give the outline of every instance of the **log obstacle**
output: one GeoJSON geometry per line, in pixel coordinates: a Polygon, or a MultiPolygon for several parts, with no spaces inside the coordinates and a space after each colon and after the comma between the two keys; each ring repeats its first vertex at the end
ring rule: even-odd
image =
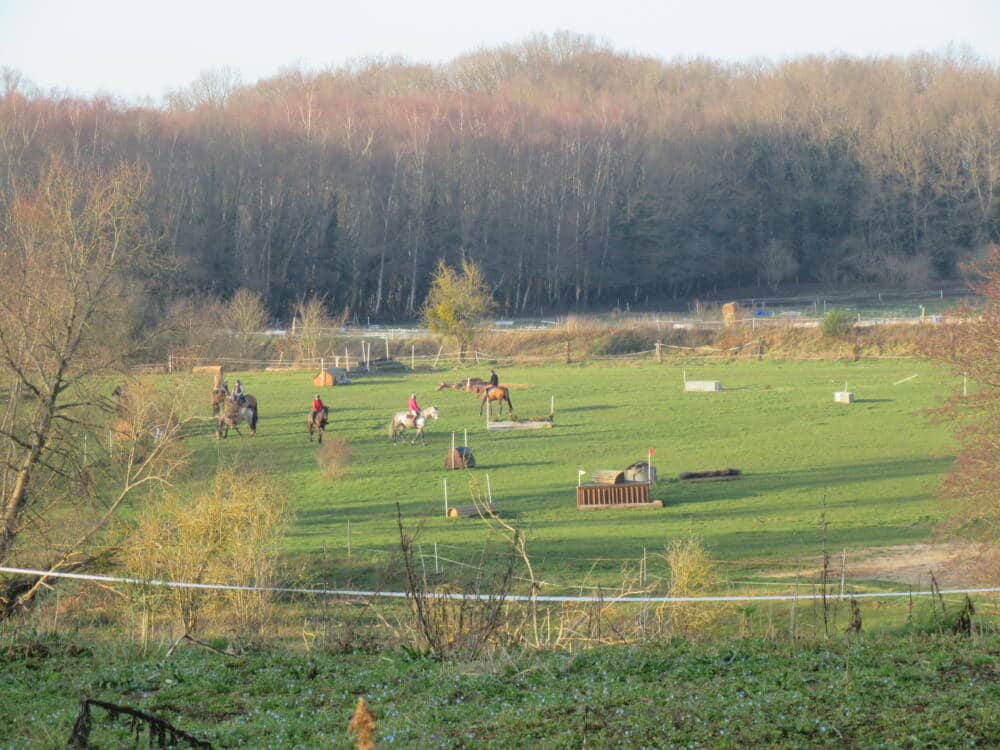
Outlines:
{"type": "Polygon", "coordinates": [[[719,481],[734,480],[742,478],[742,473],[740,469],[732,468],[690,472],[684,472],[679,475],[679,479],[683,481],[719,481]]]}
{"type": "Polygon", "coordinates": [[[625,471],[611,470],[596,470],[591,474],[592,483],[602,485],[612,485],[621,484],[626,481],[625,475],[625,471]]]}
{"type": "Polygon", "coordinates": [[[455,518],[481,518],[495,516],[500,516],[499,511],[493,503],[488,503],[485,505],[463,505],[450,507],[447,513],[448,517],[455,518]]]}
{"type": "Polygon", "coordinates": [[[577,486],[577,506],[579,510],[621,508],[638,508],[642,507],[657,508],[663,508],[663,501],[655,500],[651,501],[649,494],[650,483],[645,482],[625,482],[617,484],[585,484],[577,486]]]}
{"type": "Polygon", "coordinates": [[[488,431],[503,431],[518,430],[541,429],[552,428],[553,424],[549,421],[534,420],[514,421],[509,420],[507,421],[490,421],[487,426],[488,431]]]}

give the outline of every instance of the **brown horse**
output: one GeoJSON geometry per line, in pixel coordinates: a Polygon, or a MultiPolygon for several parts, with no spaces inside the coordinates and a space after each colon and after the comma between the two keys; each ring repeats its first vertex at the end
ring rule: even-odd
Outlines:
{"type": "Polygon", "coordinates": [[[329,412],[328,407],[324,406],[323,408],[315,412],[311,412],[307,418],[307,426],[309,434],[309,439],[312,443],[314,431],[316,432],[319,444],[322,444],[324,432],[328,422],[329,412]]]}
{"type": "Polygon", "coordinates": [[[491,387],[487,384],[475,389],[481,400],[481,407],[480,414],[482,417],[484,405],[491,409],[492,402],[497,401],[499,405],[497,416],[501,415],[504,402],[507,404],[509,413],[513,413],[512,405],[509,394],[509,388],[504,385],[499,385],[491,387]]]}

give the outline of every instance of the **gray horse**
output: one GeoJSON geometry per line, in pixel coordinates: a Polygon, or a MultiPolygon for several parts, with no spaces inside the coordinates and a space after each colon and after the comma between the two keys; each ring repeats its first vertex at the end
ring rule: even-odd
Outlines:
{"type": "Polygon", "coordinates": [[[439,419],[439,412],[436,406],[432,406],[427,409],[423,410],[418,418],[414,419],[410,412],[406,411],[397,412],[393,417],[389,427],[389,434],[392,439],[393,445],[397,443],[398,436],[408,428],[415,428],[416,432],[410,444],[414,444],[418,437],[425,446],[424,430],[428,418],[439,419]]]}
{"type": "Polygon", "coordinates": [[[226,401],[220,405],[220,413],[217,418],[216,431],[216,438],[227,438],[229,428],[237,429],[241,422],[247,423],[250,429],[250,435],[255,437],[259,413],[256,399],[248,395],[243,406],[233,401],[226,401]]]}

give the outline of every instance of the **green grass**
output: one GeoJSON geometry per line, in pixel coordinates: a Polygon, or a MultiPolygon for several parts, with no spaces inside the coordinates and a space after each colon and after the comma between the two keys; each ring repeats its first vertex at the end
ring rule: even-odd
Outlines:
{"type": "Polygon", "coordinates": [[[931,424],[921,411],[938,406],[956,386],[955,379],[929,363],[907,360],[872,360],[855,363],[702,361],[672,364],[521,367],[501,370],[502,382],[528,385],[511,391],[516,414],[522,418],[548,414],[551,395],[556,399],[555,429],[488,434],[473,394],[434,390],[438,381],[488,373],[486,365],[461,371],[358,378],[354,384],[322,393],[332,412],[327,435],[349,441],[354,455],[341,480],[323,479],[304,427],[313,392],[310,373],[241,373],[247,389],[261,401],[259,435],[215,441],[207,429],[191,442],[195,458],[185,491],[201,488],[220,463],[262,467],[284,484],[297,517],[285,546],[290,560],[314,559],[322,551],[337,563],[323,574],[326,584],[371,584],[397,544],[396,507],[427,553],[437,542],[440,557],[475,564],[491,534],[481,521],[445,519],[442,481],[447,478],[451,504],[470,502],[469,480],[484,486],[488,474],[495,504],[525,531],[537,576],[549,583],[546,594],[584,583],[614,585],[625,562],[662,551],[670,539],[693,530],[727,574],[744,577],[782,566],[791,571],[804,564],[814,568],[822,548],[856,550],[926,541],[943,510],[933,495],[954,457],[948,428],[931,424]],[[645,456],[653,447],[660,480],[652,494],[666,504],[662,510],[577,511],[574,501],[578,469],[621,468],[645,456]],[[385,429],[392,413],[403,408],[412,390],[425,408],[436,403],[443,417],[428,427],[429,446],[391,445],[385,429]],[[461,441],[465,429],[478,464],[475,470],[450,472],[441,467],[454,430],[461,441]],[[690,484],[671,481],[680,471],[740,467],[746,476],[740,481],[690,484]],[[718,393],[684,393],[683,372],[690,379],[720,379],[726,389],[718,393]],[[846,383],[859,401],[849,406],[834,404],[832,394],[846,383]],[[348,522],[351,530],[351,559],[347,560],[348,522]]]}
{"type": "MultiPolygon", "coordinates": [[[[0,681],[0,748],[64,748],[83,696],[145,710],[218,747],[290,748],[353,747],[346,725],[359,695],[376,711],[376,747],[434,748],[725,747],[876,747],[899,748],[991,747],[999,735],[1000,641],[995,634],[966,639],[921,634],[842,637],[820,642],[727,641],[707,646],[676,641],[638,647],[599,648],[581,653],[506,654],[488,661],[442,663],[394,651],[376,655],[272,652],[229,657],[198,648],[182,648],[167,659],[162,652],[144,656],[123,645],[100,645],[56,636],[4,638],[0,645],[4,679],[0,681]]],[[[145,736],[133,742],[127,722],[110,723],[98,709],[91,738],[94,747],[143,747],[145,736]]]]}

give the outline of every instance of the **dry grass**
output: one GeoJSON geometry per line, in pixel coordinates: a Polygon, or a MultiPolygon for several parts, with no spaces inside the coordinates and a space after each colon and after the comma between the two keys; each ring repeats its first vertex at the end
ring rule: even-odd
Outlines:
{"type": "Polygon", "coordinates": [[[351,455],[351,449],[349,444],[342,439],[327,437],[325,441],[319,448],[316,455],[323,476],[329,479],[335,479],[340,477],[350,461],[351,455]]]}
{"type": "Polygon", "coordinates": [[[367,705],[363,697],[359,697],[352,717],[349,723],[348,728],[350,733],[356,735],[357,750],[374,750],[375,715],[367,705]]]}

